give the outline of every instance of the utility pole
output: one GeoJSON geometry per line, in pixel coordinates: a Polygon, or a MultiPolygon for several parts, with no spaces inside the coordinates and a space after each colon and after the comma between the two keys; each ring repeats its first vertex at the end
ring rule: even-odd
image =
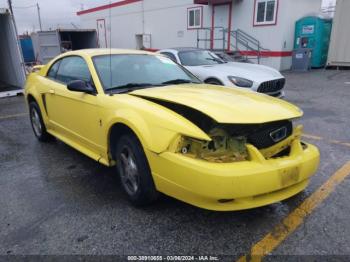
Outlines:
{"type": "Polygon", "coordinates": [[[10,0],[8,0],[8,4],[11,14],[13,15],[12,1],[10,0]]]}
{"type": "MultiPolygon", "coordinates": [[[[36,4],[37,8],[38,16],[39,23],[40,31],[42,31],[42,25],[41,21],[40,8],[38,3],[36,4]]],[[[10,1],[12,0],[8,0],[10,1]]]]}
{"type": "MultiPolygon", "coordinates": [[[[18,34],[17,26],[15,21],[14,12],[13,14],[12,0],[8,0],[8,5],[11,13],[11,17],[14,25],[14,31],[15,29],[17,47],[18,51],[22,54],[21,52],[20,45],[20,40],[18,34]]],[[[26,69],[24,61],[23,55],[21,55],[20,58],[21,64],[24,74],[26,74],[26,69]]]]}

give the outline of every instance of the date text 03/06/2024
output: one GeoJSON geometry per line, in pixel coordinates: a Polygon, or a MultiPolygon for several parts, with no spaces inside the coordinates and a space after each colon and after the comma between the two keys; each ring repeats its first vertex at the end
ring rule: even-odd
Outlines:
{"type": "Polygon", "coordinates": [[[129,261],[218,261],[220,260],[219,257],[215,256],[210,256],[204,255],[202,256],[128,256],[127,259],[129,261]]]}

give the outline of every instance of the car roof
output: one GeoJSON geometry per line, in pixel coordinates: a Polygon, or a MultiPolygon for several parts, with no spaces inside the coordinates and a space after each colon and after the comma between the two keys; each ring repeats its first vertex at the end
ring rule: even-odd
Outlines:
{"type": "Polygon", "coordinates": [[[65,57],[67,55],[87,55],[93,57],[93,56],[104,55],[108,55],[113,54],[111,55],[118,54],[141,54],[156,55],[155,53],[141,50],[124,49],[120,49],[110,48],[112,49],[104,48],[98,48],[94,49],[80,49],[82,50],[71,51],[64,53],[65,57]]]}

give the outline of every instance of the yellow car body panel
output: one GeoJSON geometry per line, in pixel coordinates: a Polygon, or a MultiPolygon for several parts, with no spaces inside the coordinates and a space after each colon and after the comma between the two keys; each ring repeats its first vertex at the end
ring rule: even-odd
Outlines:
{"type": "Polygon", "coordinates": [[[151,90],[146,89],[133,91],[131,94],[168,101],[189,106],[198,110],[210,116],[220,123],[237,123],[241,124],[252,123],[261,123],[270,122],[278,120],[296,118],[302,116],[302,112],[295,106],[283,100],[260,94],[256,95],[256,93],[242,88],[234,88],[209,85],[203,85],[201,88],[196,85],[185,85],[181,86],[152,88],[151,90]],[[255,106],[259,102],[259,111],[255,106]]]}
{"type": "Polygon", "coordinates": [[[149,99],[164,101],[185,105],[209,116],[219,123],[232,124],[257,124],[302,117],[302,112],[298,107],[278,99],[244,90],[210,85],[187,84],[144,89],[125,94],[110,95],[105,94],[92,60],[92,56],[114,54],[155,54],[141,51],[121,50],[90,49],[65,53],[29,76],[26,83],[25,94],[27,101],[34,99],[40,107],[43,119],[48,132],[81,152],[107,166],[113,166],[115,163],[111,155],[110,135],[112,127],[117,124],[126,125],[134,132],[140,141],[150,166],[154,182],[158,191],[183,201],[205,209],[226,211],[251,208],[269,204],[285,199],[301,191],[306,187],[311,176],[316,172],[319,162],[319,153],[316,147],[309,145],[302,146],[300,139],[301,129],[295,128],[293,137],[286,142],[291,149],[289,156],[270,158],[277,146],[265,150],[259,150],[251,145],[247,145],[249,160],[231,163],[215,163],[188,157],[174,151],[171,146],[174,140],[180,136],[185,136],[208,141],[212,140],[204,131],[183,116],[149,99]],[[97,91],[96,95],[69,91],[64,84],[51,80],[46,76],[52,64],[56,61],[67,56],[81,56],[88,66],[97,91]]]}
{"type": "MultiPolygon", "coordinates": [[[[183,201],[206,209],[224,211],[241,210],[265,205],[286,199],[305,189],[308,183],[310,176],[315,173],[319,164],[319,154],[318,149],[311,145],[305,150],[300,149],[300,140],[296,139],[293,146],[294,152],[288,157],[281,159],[259,160],[263,159],[262,155],[257,156],[249,161],[245,161],[233,163],[210,163],[203,160],[192,159],[182,155],[169,152],[166,152],[160,155],[149,153],[148,158],[152,167],[153,176],[157,187],[161,192],[167,192],[167,194],[183,201]]],[[[250,155],[257,153],[250,151],[250,155]]]]}

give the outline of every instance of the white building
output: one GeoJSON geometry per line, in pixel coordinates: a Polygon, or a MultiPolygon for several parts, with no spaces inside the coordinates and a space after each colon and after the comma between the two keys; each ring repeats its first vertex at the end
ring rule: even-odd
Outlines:
{"type": "Polygon", "coordinates": [[[280,70],[290,69],[291,65],[291,58],[293,46],[295,22],[300,18],[307,15],[320,13],[322,0],[175,0],[124,0],[78,12],[83,28],[97,28],[100,47],[135,48],[147,48],[153,50],[174,47],[193,47],[198,46],[203,48],[224,49],[229,52],[237,51],[241,54],[257,58],[259,53],[262,57],[259,59],[261,64],[268,65],[280,70]]]}

